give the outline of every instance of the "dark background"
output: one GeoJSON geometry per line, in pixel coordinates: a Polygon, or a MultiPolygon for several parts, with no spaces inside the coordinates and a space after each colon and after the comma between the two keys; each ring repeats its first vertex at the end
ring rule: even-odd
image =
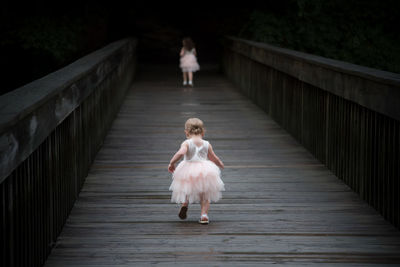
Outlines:
{"type": "Polygon", "coordinates": [[[145,62],[178,64],[182,38],[190,35],[197,46],[199,65],[218,62],[221,37],[227,34],[341,60],[394,72],[400,73],[399,16],[400,1],[389,0],[385,1],[367,0],[363,1],[341,0],[332,1],[312,0],[290,0],[266,1],[243,1],[239,3],[224,5],[220,2],[178,2],[167,1],[163,3],[144,1],[127,3],[122,1],[101,2],[97,1],[37,1],[25,3],[6,1],[1,6],[1,33],[0,50],[2,74],[1,93],[5,93],[62,67],[91,52],[113,41],[130,36],[139,37],[139,61],[145,62]]]}

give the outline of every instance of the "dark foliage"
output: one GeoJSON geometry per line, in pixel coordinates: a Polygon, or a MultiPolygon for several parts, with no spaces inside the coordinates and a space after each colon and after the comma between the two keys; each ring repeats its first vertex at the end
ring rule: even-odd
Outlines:
{"type": "Polygon", "coordinates": [[[280,12],[273,8],[267,7],[255,9],[251,14],[248,21],[237,35],[241,37],[309,53],[393,72],[400,73],[400,37],[398,27],[400,20],[398,14],[400,2],[396,1],[385,1],[367,0],[363,1],[341,0],[332,1],[316,0],[287,0],[279,3],[287,8],[279,8],[280,12]]]}
{"type": "Polygon", "coordinates": [[[29,12],[29,10],[13,8],[14,13],[7,13],[0,28],[2,36],[0,43],[1,68],[5,78],[3,79],[0,93],[3,94],[27,83],[31,81],[39,78],[68,64],[105,44],[107,40],[107,23],[108,17],[105,10],[94,10],[97,12],[87,12],[83,11],[79,13],[73,13],[66,11],[48,10],[44,9],[39,12],[29,12]]]}
{"type": "Polygon", "coordinates": [[[218,42],[226,34],[268,43],[279,46],[394,72],[400,73],[400,37],[398,29],[400,1],[392,0],[379,1],[375,0],[337,0],[333,1],[313,0],[269,0],[232,4],[228,6],[214,7],[207,4],[195,3],[175,6],[169,2],[161,3],[156,6],[150,3],[146,5],[141,2],[127,3],[88,1],[80,2],[71,0],[67,2],[32,1],[20,6],[18,2],[7,1],[0,6],[0,29],[1,33],[0,48],[1,65],[3,77],[0,95],[62,67],[112,41],[129,36],[139,37],[139,59],[157,62],[177,62],[183,36],[191,36],[196,44],[200,62],[216,61],[221,51],[218,42]]]}

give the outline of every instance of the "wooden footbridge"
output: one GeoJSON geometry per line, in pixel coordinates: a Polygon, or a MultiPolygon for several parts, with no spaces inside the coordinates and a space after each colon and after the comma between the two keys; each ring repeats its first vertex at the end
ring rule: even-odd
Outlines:
{"type": "Polygon", "coordinates": [[[175,65],[146,65],[135,61],[136,41],[128,39],[109,45],[58,72],[1,97],[1,141],[1,240],[2,251],[1,266],[205,266],[302,265],[365,266],[400,265],[399,196],[399,132],[398,107],[393,106],[398,100],[399,78],[386,73],[345,64],[339,66],[328,60],[228,37],[222,61],[223,74],[216,65],[202,65],[202,70],[195,74],[194,88],[181,86],[181,74],[175,65]],[[169,160],[184,139],[183,126],[188,117],[200,117],[206,125],[206,136],[225,165],[222,175],[226,190],[220,202],[210,204],[210,225],[199,225],[200,204],[190,205],[186,221],[178,219],[179,205],[170,202],[171,175],[166,171],[169,160]],[[392,97],[377,95],[376,89],[385,89],[392,97]],[[334,87],[324,86],[334,81],[340,83],[334,87]],[[34,101],[28,102],[20,98],[27,97],[34,101]],[[388,100],[385,105],[375,102],[388,100]],[[271,62],[278,66],[272,70],[271,62]]]}

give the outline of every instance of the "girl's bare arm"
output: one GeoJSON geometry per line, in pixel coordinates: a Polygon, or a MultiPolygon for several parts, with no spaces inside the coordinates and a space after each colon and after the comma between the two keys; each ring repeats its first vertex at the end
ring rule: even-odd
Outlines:
{"type": "Polygon", "coordinates": [[[188,146],[186,142],[183,142],[180,148],[171,159],[169,164],[168,169],[171,173],[175,170],[175,163],[181,159],[186,153],[188,149],[188,146]]]}
{"type": "Polygon", "coordinates": [[[182,48],[180,52],[180,56],[183,56],[184,54],[184,48],[182,48]]]}
{"type": "Polygon", "coordinates": [[[209,145],[208,156],[209,160],[210,160],[216,164],[218,166],[223,169],[224,167],[224,165],[222,161],[217,157],[212,148],[211,144],[209,145]]]}

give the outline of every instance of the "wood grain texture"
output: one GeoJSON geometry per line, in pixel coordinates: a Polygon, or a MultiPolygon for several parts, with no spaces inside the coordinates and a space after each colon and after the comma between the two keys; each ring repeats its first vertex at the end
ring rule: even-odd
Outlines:
{"type": "Polygon", "coordinates": [[[380,266],[387,263],[400,264],[400,232],[384,219],[345,184],[334,175],[263,111],[240,94],[226,78],[219,74],[205,69],[195,75],[194,88],[182,88],[181,75],[175,66],[148,66],[142,65],[135,82],[129,92],[90,170],[78,198],[45,266],[141,266],[146,265],[173,266],[258,266],[270,264],[292,266],[310,265],[339,266],[380,266]],[[200,204],[189,205],[188,218],[183,221],[178,218],[179,205],[170,202],[171,193],[168,189],[172,179],[167,170],[168,162],[184,139],[183,128],[185,120],[190,117],[199,117],[204,121],[207,132],[205,137],[213,146],[215,152],[224,161],[226,168],[221,172],[226,190],[218,203],[212,203],[209,211],[210,225],[199,225],[200,204]]]}
{"type": "Polygon", "coordinates": [[[103,141],[125,97],[125,93],[131,88],[136,66],[136,39],[127,39],[112,43],[94,52],[59,70],[0,97],[0,266],[12,267],[17,266],[42,267],[68,217],[95,156],[102,145],[103,141]]]}
{"type": "MultiPolygon", "coordinates": [[[[341,72],[335,68],[329,68],[332,77],[328,78],[323,70],[319,68],[311,70],[301,64],[297,65],[293,58],[283,56],[271,61],[276,63],[272,65],[258,60],[263,58],[270,61],[270,56],[262,57],[254,56],[255,51],[267,48],[249,47],[248,44],[242,48],[249,53],[242,53],[225,46],[222,63],[224,74],[239,87],[241,92],[255,103],[262,109],[316,158],[327,166],[337,177],[341,179],[384,217],[400,230],[400,195],[396,193],[400,191],[400,121],[376,110],[373,105],[390,106],[393,99],[395,108],[399,107],[396,95],[399,91],[396,86],[390,87],[397,93],[386,92],[374,83],[367,85],[369,81],[367,77],[359,76],[355,79],[332,78],[341,72]],[[363,106],[362,102],[345,96],[352,95],[356,90],[361,99],[372,98],[368,101],[372,106],[363,106]],[[344,95],[336,93],[325,86],[339,88],[344,95]],[[281,69],[282,65],[293,70],[288,72],[281,69]],[[323,84],[310,82],[320,80],[323,84]],[[380,96],[387,100],[379,100],[380,96]],[[305,75],[310,79],[304,80],[305,75]]],[[[303,58],[302,63],[307,61],[303,58]]]]}

